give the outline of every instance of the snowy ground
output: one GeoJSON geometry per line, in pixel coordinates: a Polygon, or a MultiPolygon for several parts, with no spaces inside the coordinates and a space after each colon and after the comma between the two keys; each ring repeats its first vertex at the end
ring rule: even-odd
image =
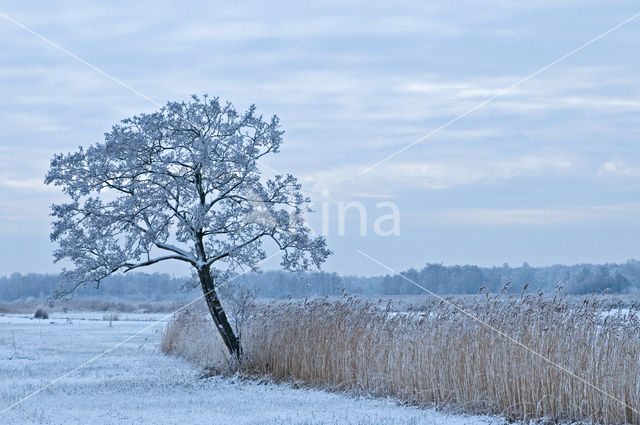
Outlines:
{"type": "MultiPolygon", "coordinates": [[[[8,411],[0,414],[0,424],[200,424],[223,423],[246,424],[351,424],[365,425],[406,424],[442,424],[471,425],[504,423],[500,418],[449,415],[433,411],[400,406],[391,401],[365,399],[313,390],[294,389],[284,385],[263,384],[218,378],[200,379],[197,372],[181,360],[163,355],[158,351],[159,331],[165,324],[160,325],[140,335],[8,411]]],[[[121,315],[121,321],[102,321],[102,313],[57,313],[47,320],[32,319],[25,315],[0,315],[0,411],[145,327],[163,315],[121,315]]]]}

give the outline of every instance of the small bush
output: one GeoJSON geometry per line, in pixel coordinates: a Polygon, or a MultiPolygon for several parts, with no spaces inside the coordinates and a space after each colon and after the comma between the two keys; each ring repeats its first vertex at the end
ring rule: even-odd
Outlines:
{"type": "Polygon", "coordinates": [[[39,319],[48,319],[49,317],[49,315],[47,311],[42,307],[38,307],[34,315],[34,318],[39,319]]]}

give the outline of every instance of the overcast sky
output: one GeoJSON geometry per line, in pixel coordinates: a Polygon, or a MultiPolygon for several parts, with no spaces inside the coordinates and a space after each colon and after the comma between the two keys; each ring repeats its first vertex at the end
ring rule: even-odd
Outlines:
{"type": "MultiPolygon", "coordinates": [[[[640,256],[640,18],[634,20],[361,176],[362,171],[639,12],[637,2],[521,1],[341,2],[309,5],[304,2],[121,2],[36,2],[4,1],[1,12],[157,102],[187,99],[192,93],[219,96],[243,109],[253,102],[264,115],[279,114],[286,137],[280,154],[266,161],[270,167],[297,175],[320,213],[324,201],[330,210],[328,243],[335,253],[324,269],[349,274],[380,274],[386,271],[355,252],[358,248],[398,270],[431,262],[486,265],[618,262],[640,256]],[[356,214],[348,217],[345,237],[336,234],[339,202],[358,201],[367,206],[369,235],[360,237],[356,214]],[[373,221],[390,211],[375,206],[390,200],[400,208],[400,236],[382,237],[373,234],[373,221]]],[[[154,104],[0,16],[0,273],[56,271],[51,255],[49,205],[63,199],[58,190],[42,184],[51,156],[99,141],[111,126],[127,116],[157,109],[154,104]]],[[[320,232],[319,213],[309,219],[320,232]]],[[[184,270],[165,266],[161,270],[182,274],[184,270]]]]}

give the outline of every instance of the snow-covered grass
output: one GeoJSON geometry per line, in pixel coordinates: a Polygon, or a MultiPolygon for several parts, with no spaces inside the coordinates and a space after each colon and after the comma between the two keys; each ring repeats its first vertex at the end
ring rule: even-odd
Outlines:
{"type": "MultiPolygon", "coordinates": [[[[411,312],[395,312],[384,304],[374,305],[355,299],[275,303],[258,307],[243,331],[243,372],[287,382],[299,381],[313,387],[395,398],[412,404],[444,406],[473,413],[502,414],[513,420],[532,419],[579,421],[613,424],[640,423],[640,323],[637,304],[613,311],[603,297],[575,298],[545,298],[537,295],[482,297],[454,299],[456,306],[480,320],[476,321],[450,304],[432,301],[411,312]]],[[[204,312],[179,315],[168,327],[163,339],[163,350],[183,357],[197,365],[217,371],[225,368],[221,343],[214,327],[204,312]]]]}
{"type": "MultiPolygon", "coordinates": [[[[159,351],[160,333],[164,323],[140,335],[8,411],[0,414],[0,423],[9,425],[46,424],[210,424],[215,423],[252,424],[336,424],[380,425],[429,424],[502,424],[500,418],[454,415],[399,405],[393,401],[359,398],[309,389],[296,389],[290,386],[218,377],[202,379],[198,371],[182,359],[164,355],[159,351]]],[[[0,315],[0,411],[6,407],[149,325],[158,316],[124,315],[110,324],[102,320],[103,313],[60,313],[52,313],[49,320],[37,320],[28,315],[0,315]]]]}

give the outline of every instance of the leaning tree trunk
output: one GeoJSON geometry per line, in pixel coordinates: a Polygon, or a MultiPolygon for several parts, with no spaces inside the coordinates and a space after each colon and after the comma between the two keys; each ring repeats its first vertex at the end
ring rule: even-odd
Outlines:
{"type": "Polygon", "coordinates": [[[198,272],[202,288],[207,305],[213,320],[229,352],[239,360],[241,355],[240,341],[236,336],[228,320],[215,290],[215,284],[209,270],[203,270],[198,272]]]}

